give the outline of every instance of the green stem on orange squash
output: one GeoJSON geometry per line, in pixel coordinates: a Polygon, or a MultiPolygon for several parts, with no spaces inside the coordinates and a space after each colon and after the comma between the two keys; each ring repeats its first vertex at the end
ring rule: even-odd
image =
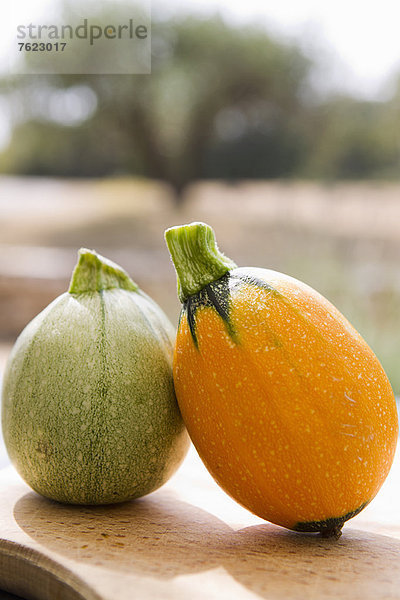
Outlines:
{"type": "Polygon", "coordinates": [[[226,273],[237,266],[234,262],[219,251],[213,230],[209,225],[199,222],[170,228],[166,230],[165,235],[166,242],[176,270],[178,287],[178,295],[181,302],[185,302],[189,296],[196,294],[207,285],[220,278],[226,273]]]}
{"type": "Polygon", "coordinates": [[[72,294],[77,294],[89,292],[100,292],[100,291],[118,288],[130,291],[138,291],[138,287],[123,269],[113,262],[99,255],[94,251],[82,248],[79,252],[79,259],[72,276],[68,292],[72,294]]]}

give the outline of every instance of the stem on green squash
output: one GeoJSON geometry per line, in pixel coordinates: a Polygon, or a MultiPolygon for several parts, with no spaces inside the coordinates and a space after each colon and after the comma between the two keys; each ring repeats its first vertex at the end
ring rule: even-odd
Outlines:
{"type": "Polygon", "coordinates": [[[113,262],[99,255],[94,251],[82,248],[79,252],[79,259],[72,276],[68,292],[72,294],[77,294],[89,292],[99,292],[103,290],[118,288],[130,291],[138,291],[138,287],[123,269],[113,262]]]}
{"type": "Polygon", "coordinates": [[[199,222],[170,228],[166,230],[165,235],[166,242],[174,264],[177,276],[178,296],[181,302],[185,302],[188,297],[197,293],[208,284],[220,278],[226,273],[237,266],[234,262],[219,251],[213,230],[209,225],[199,222]]]}

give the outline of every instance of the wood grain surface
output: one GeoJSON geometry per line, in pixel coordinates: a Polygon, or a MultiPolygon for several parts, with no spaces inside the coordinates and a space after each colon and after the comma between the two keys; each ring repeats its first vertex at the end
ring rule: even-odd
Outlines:
{"type": "Polygon", "coordinates": [[[142,499],[114,506],[92,507],[65,506],[45,499],[30,490],[11,467],[3,470],[0,475],[0,587],[28,598],[42,600],[99,600],[168,599],[181,600],[320,599],[342,598],[369,600],[400,598],[400,504],[398,500],[400,485],[400,465],[398,456],[387,481],[375,500],[361,514],[345,525],[342,537],[337,541],[324,539],[314,534],[298,534],[267,523],[249,513],[224,494],[215,484],[192,449],[179,472],[161,489],[142,499]]]}

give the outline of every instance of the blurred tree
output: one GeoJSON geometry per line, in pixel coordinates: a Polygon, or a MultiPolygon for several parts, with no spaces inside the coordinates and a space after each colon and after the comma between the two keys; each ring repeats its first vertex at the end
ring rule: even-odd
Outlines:
{"type": "Polygon", "coordinates": [[[10,146],[3,157],[3,171],[18,173],[83,176],[134,173],[169,181],[179,197],[184,187],[192,180],[204,177],[219,177],[231,179],[242,177],[277,177],[293,172],[301,162],[304,150],[304,136],[296,135],[296,130],[301,128],[301,116],[304,108],[300,97],[312,63],[295,46],[275,41],[262,30],[254,27],[236,28],[217,18],[206,20],[190,18],[152,24],[152,75],[132,76],[48,76],[19,78],[13,85],[13,96],[23,108],[19,112],[26,117],[16,126],[10,146]],[[63,109],[63,94],[86,89],[95,94],[95,109],[80,121],[63,109]]]}
{"type": "Polygon", "coordinates": [[[204,19],[188,17],[152,23],[152,75],[90,75],[26,76],[2,83],[3,91],[9,97],[16,114],[14,131],[10,145],[0,157],[0,171],[10,173],[67,176],[105,176],[123,174],[137,174],[169,182],[175,191],[178,202],[186,185],[199,178],[221,178],[231,180],[246,178],[313,177],[326,179],[382,177],[399,177],[400,137],[398,126],[400,87],[392,100],[386,103],[364,102],[347,97],[334,97],[316,103],[309,77],[313,64],[296,45],[274,39],[262,29],[254,26],[238,27],[226,24],[221,18],[204,19]]]}
{"type": "Polygon", "coordinates": [[[329,179],[360,179],[398,176],[400,163],[400,133],[396,124],[398,120],[398,98],[386,103],[358,101],[352,98],[340,97],[331,99],[317,107],[314,112],[311,128],[314,130],[311,152],[304,166],[304,173],[308,176],[329,179]]]}

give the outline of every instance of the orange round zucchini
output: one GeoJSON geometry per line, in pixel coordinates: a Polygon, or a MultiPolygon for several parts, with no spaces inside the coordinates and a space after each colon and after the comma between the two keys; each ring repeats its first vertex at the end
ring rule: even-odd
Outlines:
{"type": "Polygon", "coordinates": [[[239,503],[257,515],[276,524],[298,531],[316,531],[328,536],[339,536],[344,522],[358,513],[373,499],[387,476],[394,457],[398,433],[397,411],[391,386],[377,358],[363,339],[337,309],[321,295],[305,284],[281,273],[259,268],[239,268],[218,250],[212,228],[200,222],[167,230],[166,240],[177,271],[179,296],[183,304],[174,353],[174,382],[181,413],[193,442],[207,468],[220,486],[239,503]]]}

